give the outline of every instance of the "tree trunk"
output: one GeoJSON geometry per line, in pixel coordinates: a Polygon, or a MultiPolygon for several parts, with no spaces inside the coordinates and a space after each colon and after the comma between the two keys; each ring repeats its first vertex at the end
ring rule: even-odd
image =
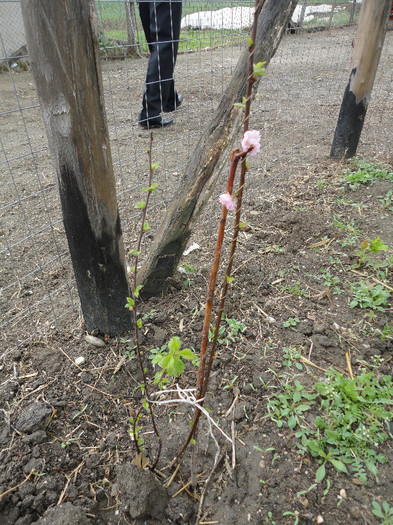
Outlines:
{"type": "Polygon", "coordinates": [[[385,36],[389,10],[391,5],[391,0],[363,0],[355,41],[350,77],[344,95],[332,145],[330,156],[337,159],[353,157],[356,153],[359,141],[370,99],[385,36]]]}
{"type": "Polygon", "coordinates": [[[131,313],[124,307],[129,291],[126,272],[121,228],[117,205],[115,184],[104,105],[99,56],[97,18],[93,0],[22,0],[21,4],[33,74],[46,127],[52,159],[57,175],[65,229],[87,330],[97,329],[101,332],[116,335],[129,330],[131,323],[131,313]]]}
{"type": "MultiPolygon", "coordinates": [[[[234,104],[241,101],[246,92],[248,69],[248,49],[245,48],[239,60],[229,84],[212,118],[189,160],[186,166],[178,191],[169,207],[160,229],[156,235],[151,250],[139,273],[139,282],[144,284],[142,291],[144,297],[160,294],[168,284],[168,278],[173,276],[191,233],[192,224],[198,217],[211,193],[242,122],[243,113],[234,104]]],[[[266,0],[259,17],[254,58],[255,62],[265,61],[269,62],[273,56],[292,16],[297,0],[266,0]]]]}

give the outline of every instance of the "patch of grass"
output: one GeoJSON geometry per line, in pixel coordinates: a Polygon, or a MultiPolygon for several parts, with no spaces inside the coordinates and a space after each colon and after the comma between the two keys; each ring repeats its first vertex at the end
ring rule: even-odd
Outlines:
{"type": "Polygon", "coordinates": [[[367,283],[369,282],[361,281],[358,283],[350,283],[352,299],[349,299],[349,305],[351,309],[358,307],[365,309],[378,310],[376,311],[385,312],[385,307],[387,307],[387,303],[390,296],[390,291],[380,284],[367,283]]]}
{"type": "MultiPolygon", "coordinates": [[[[245,331],[246,327],[242,322],[235,319],[228,318],[224,318],[223,322],[220,327],[217,342],[221,345],[229,346],[239,341],[241,333],[245,331]]],[[[213,338],[215,329],[212,325],[209,330],[209,338],[210,342],[213,338]]]]}
{"type": "Polygon", "coordinates": [[[356,225],[354,220],[345,221],[341,214],[337,213],[333,215],[333,226],[344,231],[346,233],[346,237],[342,240],[340,242],[343,247],[348,246],[354,246],[358,241],[358,237],[361,233],[361,231],[356,225]]]}
{"type": "Polygon", "coordinates": [[[330,288],[334,296],[335,295],[339,295],[344,292],[340,287],[341,282],[339,278],[332,273],[330,269],[326,269],[322,268],[320,271],[320,275],[315,276],[315,279],[322,281],[324,286],[330,288]]]}
{"type": "Polygon", "coordinates": [[[389,209],[389,211],[393,211],[393,190],[389,190],[384,196],[379,196],[377,197],[383,205],[384,207],[389,209]]]}
{"type": "Polygon", "coordinates": [[[295,436],[298,440],[298,447],[302,454],[310,453],[321,464],[316,472],[316,481],[321,482],[327,474],[326,465],[331,464],[337,471],[353,475],[363,483],[367,483],[369,472],[377,479],[378,473],[377,465],[387,461],[377,448],[386,441],[390,435],[386,429],[386,425],[393,417],[393,388],[392,377],[387,375],[381,376],[373,372],[364,372],[353,379],[348,378],[334,370],[328,370],[324,382],[317,382],[309,392],[296,378],[283,385],[282,393],[270,397],[268,409],[271,418],[280,428],[286,423],[289,428],[296,430],[295,436]],[[307,415],[311,410],[317,414],[316,418],[308,418],[307,415]]]}
{"type": "Polygon", "coordinates": [[[298,280],[296,283],[292,285],[284,286],[280,289],[284,292],[286,292],[299,297],[308,297],[309,295],[307,291],[301,288],[300,283],[298,280]]]}
{"type": "Polygon", "coordinates": [[[386,168],[380,165],[366,159],[358,159],[353,159],[354,166],[354,170],[344,170],[345,175],[342,180],[352,189],[356,189],[361,185],[369,185],[378,180],[386,180],[393,181],[393,173],[386,168]]]}

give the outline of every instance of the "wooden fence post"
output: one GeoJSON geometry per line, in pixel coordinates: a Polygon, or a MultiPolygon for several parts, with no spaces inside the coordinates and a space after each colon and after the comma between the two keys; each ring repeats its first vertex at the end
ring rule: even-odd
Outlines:
{"type": "Polygon", "coordinates": [[[129,330],[131,325],[131,314],[124,306],[129,294],[120,221],[117,207],[116,192],[104,105],[99,56],[97,18],[93,0],[22,0],[21,4],[33,74],[46,127],[52,159],[57,175],[65,229],[87,330],[91,331],[97,329],[101,332],[116,335],[129,330]]]}
{"type": "MultiPolygon", "coordinates": [[[[244,51],[240,57],[228,86],[218,106],[188,161],[177,193],[172,200],[160,228],[155,237],[151,248],[138,274],[139,282],[144,285],[141,293],[145,297],[160,294],[169,284],[168,278],[173,276],[191,233],[191,228],[212,192],[217,179],[233,145],[233,141],[239,130],[242,122],[243,113],[234,104],[241,101],[246,92],[248,69],[248,50],[245,45],[244,51]]],[[[266,0],[260,13],[255,44],[254,62],[266,61],[268,63],[276,51],[283,35],[286,31],[298,0],[266,0]]]]}
{"type": "Polygon", "coordinates": [[[344,95],[332,145],[330,156],[337,159],[353,157],[356,153],[374,82],[386,31],[389,9],[391,5],[391,0],[363,0],[360,17],[356,34],[355,43],[352,60],[350,77],[344,95]]]}

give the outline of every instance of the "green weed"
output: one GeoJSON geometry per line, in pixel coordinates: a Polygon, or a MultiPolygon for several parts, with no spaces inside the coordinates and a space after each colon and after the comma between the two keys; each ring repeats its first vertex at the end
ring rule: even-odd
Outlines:
{"type": "Polygon", "coordinates": [[[393,181],[393,172],[388,171],[387,169],[366,159],[355,159],[353,161],[355,166],[355,170],[344,170],[345,175],[342,181],[350,186],[351,189],[355,189],[361,185],[369,185],[378,180],[386,180],[393,181]]]}
{"type": "Polygon", "coordinates": [[[316,481],[320,482],[325,478],[327,471],[326,466],[330,463],[338,472],[349,472],[365,484],[369,472],[377,478],[378,472],[377,465],[388,460],[377,450],[390,436],[385,425],[393,418],[393,384],[391,375],[381,376],[373,371],[365,371],[353,379],[345,377],[337,371],[330,370],[325,373],[326,379],[322,382],[317,382],[310,391],[295,378],[283,386],[281,393],[275,394],[269,399],[267,407],[270,417],[280,428],[286,423],[290,429],[296,430],[295,436],[298,440],[298,447],[302,454],[309,453],[321,463],[316,472],[316,481]],[[317,414],[316,418],[309,419],[307,415],[311,410],[317,414]]]}
{"type": "Polygon", "coordinates": [[[301,321],[297,318],[290,317],[283,323],[283,327],[287,328],[291,328],[294,329],[300,322],[301,321]]]}
{"type": "Polygon", "coordinates": [[[369,309],[384,312],[387,305],[387,302],[390,296],[390,291],[380,284],[376,285],[361,280],[359,283],[350,283],[353,300],[349,299],[349,305],[351,309],[358,307],[365,309],[369,309]]]}
{"type": "Polygon", "coordinates": [[[393,211],[393,190],[389,190],[385,195],[386,196],[379,196],[377,197],[383,205],[384,207],[389,209],[389,211],[393,211]]]}
{"type": "MultiPolygon", "coordinates": [[[[217,342],[221,345],[229,346],[234,343],[238,342],[240,339],[240,334],[244,332],[246,328],[244,324],[240,321],[234,319],[228,318],[224,318],[224,322],[227,324],[222,323],[220,327],[217,342]]],[[[212,326],[210,326],[209,331],[209,341],[213,341],[212,340],[214,336],[215,328],[212,326]]]]}
{"type": "Polygon", "coordinates": [[[293,285],[284,286],[280,289],[284,292],[286,292],[299,297],[308,297],[309,295],[307,291],[301,288],[299,280],[293,285]]]}
{"type": "Polygon", "coordinates": [[[393,525],[393,507],[391,507],[387,501],[383,501],[382,506],[381,506],[379,502],[373,500],[372,504],[373,508],[372,512],[375,516],[380,518],[383,520],[380,525],[393,525]]]}
{"type": "Polygon", "coordinates": [[[355,224],[354,220],[350,220],[349,222],[344,222],[342,215],[338,214],[334,214],[333,219],[333,226],[344,231],[346,233],[346,237],[340,241],[342,246],[351,246],[355,245],[358,241],[358,236],[360,235],[361,231],[355,224]]]}
{"type": "Polygon", "coordinates": [[[343,293],[343,291],[340,287],[341,282],[339,278],[337,276],[333,275],[330,269],[326,269],[322,268],[320,271],[321,275],[315,276],[316,279],[322,281],[324,286],[330,288],[332,291],[333,295],[338,295],[342,293],[343,293]]]}
{"type": "Polygon", "coordinates": [[[169,382],[169,379],[164,376],[177,377],[183,373],[185,366],[184,360],[192,361],[196,366],[198,363],[198,358],[194,351],[189,348],[181,350],[181,340],[178,336],[174,336],[170,340],[167,345],[163,345],[160,349],[152,349],[149,357],[153,365],[157,365],[162,369],[155,374],[154,383],[159,385],[161,389],[164,384],[169,382]]]}

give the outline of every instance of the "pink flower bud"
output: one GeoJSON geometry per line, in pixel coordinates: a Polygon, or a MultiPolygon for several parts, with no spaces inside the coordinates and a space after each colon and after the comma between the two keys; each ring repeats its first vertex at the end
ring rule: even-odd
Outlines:
{"type": "Polygon", "coordinates": [[[228,211],[233,211],[235,208],[235,203],[233,197],[228,193],[224,193],[219,196],[219,201],[222,205],[226,207],[228,211]]]}
{"type": "Polygon", "coordinates": [[[242,152],[249,152],[249,156],[256,155],[260,150],[260,141],[261,139],[259,130],[251,130],[245,132],[241,145],[242,145],[242,152]]]}

